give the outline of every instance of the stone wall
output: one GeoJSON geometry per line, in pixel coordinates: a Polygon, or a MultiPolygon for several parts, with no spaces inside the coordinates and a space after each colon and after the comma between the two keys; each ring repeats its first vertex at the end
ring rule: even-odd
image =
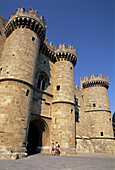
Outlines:
{"type": "Polygon", "coordinates": [[[16,156],[18,152],[19,156],[21,154],[25,155],[26,147],[25,149],[26,141],[27,126],[28,118],[28,113],[30,112],[31,100],[32,93],[31,88],[30,88],[26,85],[19,82],[13,81],[4,81],[0,82],[0,118],[0,139],[1,137],[0,144],[0,151],[1,153],[5,153],[9,152],[7,156],[6,158],[9,158],[9,153],[10,153],[12,157],[12,153],[13,154],[16,156]],[[26,93],[27,95],[27,90],[29,90],[29,93],[27,97],[26,93]]]}
{"type": "Polygon", "coordinates": [[[115,154],[115,140],[113,139],[108,139],[104,138],[106,139],[100,138],[101,139],[97,138],[93,139],[85,138],[79,139],[81,138],[77,139],[76,150],[77,148],[78,153],[90,153],[88,152],[95,153],[93,152],[98,153],[104,153],[115,154]]]}
{"type": "MultiPolygon", "coordinates": [[[[57,141],[60,143],[62,151],[62,154],[66,153],[71,155],[72,153],[73,155],[73,150],[71,150],[68,148],[73,148],[75,149],[75,115],[74,96],[74,92],[73,94],[74,88],[74,77],[73,66],[71,62],[67,61],[66,61],[62,59],[62,60],[56,62],[55,65],[54,80],[53,95],[52,112],[52,116],[51,135],[51,140],[55,142],[57,141]]],[[[74,155],[76,152],[74,149],[74,155]]]]}
{"type": "Polygon", "coordinates": [[[17,29],[7,38],[5,43],[4,48],[2,55],[2,63],[0,63],[0,67],[2,67],[2,70],[0,76],[2,78],[14,78],[22,80],[27,82],[31,84],[33,84],[34,77],[33,77],[35,73],[35,64],[38,56],[39,48],[39,37],[32,31],[28,29],[24,28],[21,28],[17,29]],[[32,41],[32,37],[36,38],[34,39],[36,40],[32,41]]]}
{"type": "Polygon", "coordinates": [[[91,137],[97,136],[101,136],[101,131],[103,134],[103,136],[113,137],[113,133],[112,126],[111,116],[109,104],[107,89],[104,87],[97,86],[99,87],[92,86],[94,87],[91,87],[83,89],[84,99],[84,109],[85,125],[84,123],[86,133],[83,135],[89,136],[93,136],[91,137]]]}
{"type": "Polygon", "coordinates": [[[6,21],[0,14],[0,59],[1,57],[1,56],[4,44],[6,39],[4,31],[6,23],[7,23],[7,19],[6,21]]]}

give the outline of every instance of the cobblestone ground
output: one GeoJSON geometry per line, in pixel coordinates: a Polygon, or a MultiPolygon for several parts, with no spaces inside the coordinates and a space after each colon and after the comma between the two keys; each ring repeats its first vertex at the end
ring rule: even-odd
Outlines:
{"type": "Polygon", "coordinates": [[[55,156],[44,154],[37,154],[23,159],[17,160],[0,160],[0,170],[115,170],[115,155],[103,154],[87,154],[83,153],[85,154],[79,154],[76,156],[55,156]]]}

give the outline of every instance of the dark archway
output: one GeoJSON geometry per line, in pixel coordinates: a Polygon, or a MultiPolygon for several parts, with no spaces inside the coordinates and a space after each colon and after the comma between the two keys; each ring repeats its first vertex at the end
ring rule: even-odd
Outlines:
{"type": "Polygon", "coordinates": [[[40,153],[43,145],[43,135],[44,137],[43,132],[44,134],[47,130],[47,126],[45,125],[47,125],[45,121],[40,118],[39,119],[35,119],[32,121],[30,121],[29,130],[27,140],[27,151],[28,155],[37,154],[35,153],[40,153]]]}
{"type": "Polygon", "coordinates": [[[27,142],[28,140],[27,151],[28,155],[35,154],[38,152],[36,150],[37,146],[42,146],[42,135],[40,135],[40,130],[37,126],[33,124],[34,125],[30,125],[29,130],[28,137],[27,142]]]}

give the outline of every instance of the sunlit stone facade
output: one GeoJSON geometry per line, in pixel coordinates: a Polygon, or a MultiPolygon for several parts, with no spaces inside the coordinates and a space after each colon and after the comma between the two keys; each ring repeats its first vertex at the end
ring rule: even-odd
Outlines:
{"type": "Polygon", "coordinates": [[[32,9],[27,13],[24,8],[19,8],[16,13],[13,13],[8,22],[0,15],[0,97],[0,158],[16,159],[25,157],[28,154],[33,154],[37,152],[50,153],[52,142],[56,143],[57,140],[60,145],[60,150],[62,155],[75,155],[79,152],[90,152],[115,153],[114,140],[108,94],[107,90],[109,86],[108,77],[99,74],[96,76],[92,74],[90,78],[87,76],[81,79],[81,87],[74,87],[74,68],[77,62],[77,53],[73,46],[69,45],[67,49],[64,44],[59,44],[59,49],[51,42],[49,46],[45,37],[46,31],[46,22],[43,16],[39,18],[37,15],[37,11],[32,9]]]}

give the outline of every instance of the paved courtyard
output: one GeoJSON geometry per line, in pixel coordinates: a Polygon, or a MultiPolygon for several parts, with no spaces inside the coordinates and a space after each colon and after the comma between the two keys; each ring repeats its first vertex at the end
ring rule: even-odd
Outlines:
{"type": "Polygon", "coordinates": [[[0,170],[115,170],[115,155],[103,154],[96,154],[98,153],[93,154],[89,154],[83,153],[85,154],[79,154],[76,156],[55,156],[44,154],[38,154],[31,156],[28,157],[24,159],[16,160],[0,160],[0,170]]]}

